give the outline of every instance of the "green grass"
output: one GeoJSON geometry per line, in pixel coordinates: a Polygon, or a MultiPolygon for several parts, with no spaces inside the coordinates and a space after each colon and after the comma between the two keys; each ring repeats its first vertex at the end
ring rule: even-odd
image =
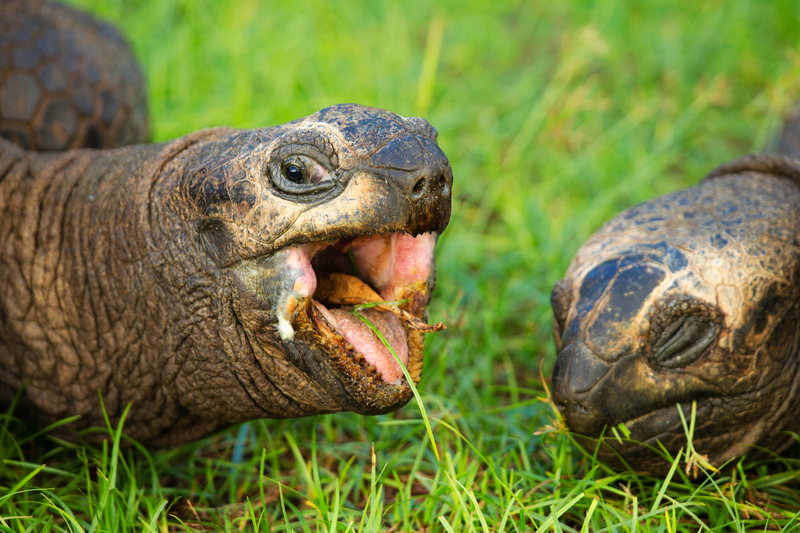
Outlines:
{"type": "Polygon", "coordinates": [[[429,337],[425,371],[419,387],[438,450],[437,460],[415,401],[396,414],[372,418],[346,414],[285,421],[255,421],[172,451],[118,446],[126,437],[113,427],[103,448],[60,442],[9,416],[0,418],[0,532],[310,531],[563,532],[788,531],[800,529],[800,454],[796,446],[783,458],[738,461],[712,476],[686,477],[682,461],[666,479],[609,470],[576,447],[554,418],[540,375],[548,376],[554,361],[548,293],[584,239],[615,213],[639,201],[694,183],[717,164],[769,145],[787,108],[800,94],[800,8],[794,0],[453,1],[293,2],[154,0],[78,0],[79,4],[119,24],[129,37],[148,74],[155,141],[214,125],[260,127],[287,121],[334,103],[357,102],[430,119],[456,174],[453,218],[438,247],[439,280],[430,318],[448,323],[448,330],[429,337]]]}

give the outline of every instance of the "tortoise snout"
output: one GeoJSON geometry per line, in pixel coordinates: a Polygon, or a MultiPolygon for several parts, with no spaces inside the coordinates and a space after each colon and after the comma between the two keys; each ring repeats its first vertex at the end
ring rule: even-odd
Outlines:
{"type": "Polygon", "coordinates": [[[593,407],[592,390],[609,371],[611,366],[600,358],[594,355],[584,343],[577,341],[564,348],[559,354],[554,368],[552,381],[553,393],[553,398],[566,422],[571,430],[582,435],[593,436],[598,436],[606,422],[601,413],[593,407]]]}
{"type": "Polygon", "coordinates": [[[408,232],[417,233],[432,231],[441,232],[445,228],[450,219],[453,173],[448,160],[442,151],[431,138],[411,133],[407,133],[389,142],[370,157],[370,165],[389,182],[394,185],[410,206],[408,232]]]}
{"type": "Polygon", "coordinates": [[[426,198],[446,200],[450,198],[453,178],[452,171],[449,166],[439,165],[431,167],[427,167],[406,184],[405,195],[412,204],[425,200],[426,198]]]}
{"type": "Polygon", "coordinates": [[[404,195],[412,204],[431,200],[432,198],[449,200],[453,181],[453,173],[446,156],[431,138],[411,133],[407,133],[392,140],[371,156],[370,162],[373,167],[385,169],[391,179],[402,191],[404,195]]]}

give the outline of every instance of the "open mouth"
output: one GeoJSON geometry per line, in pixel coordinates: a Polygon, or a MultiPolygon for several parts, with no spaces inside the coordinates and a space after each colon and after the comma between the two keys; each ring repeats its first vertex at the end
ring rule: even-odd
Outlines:
{"type": "Polygon", "coordinates": [[[293,277],[293,282],[281,299],[278,312],[280,336],[285,340],[292,340],[296,331],[309,332],[332,353],[352,370],[354,364],[360,367],[360,374],[375,384],[383,383],[397,385],[402,384],[403,372],[396,359],[407,367],[412,378],[417,382],[421,370],[423,345],[421,332],[443,330],[444,324],[425,325],[426,309],[433,278],[435,233],[424,233],[417,236],[397,232],[371,236],[358,236],[329,241],[307,243],[289,248],[285,261],[293,277]],[[372,304],[359,309],[361,304],[372,304]]]}

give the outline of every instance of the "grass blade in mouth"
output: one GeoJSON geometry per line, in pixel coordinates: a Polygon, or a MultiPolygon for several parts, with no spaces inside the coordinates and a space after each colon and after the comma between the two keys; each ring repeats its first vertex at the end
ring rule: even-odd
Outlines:
{"type": "Polygon", "coordinates": [[[420,395],[406,367],[398,356],[394,349],[380,331],[364,316],[359,311],[362,309],[380,306],[397,306],[409,300],[398,300],[400,301],[382,302],[374,302],[356,305],[352,310],[353,314],[368,326],[372,332],[376,334],[379,339],[390,352],[401,369],[405,378],[408,383],[417,402],[422,415],[423,420],[432,448],[437,460],[440,461],[438,450],[429,420],[420,395]]]}

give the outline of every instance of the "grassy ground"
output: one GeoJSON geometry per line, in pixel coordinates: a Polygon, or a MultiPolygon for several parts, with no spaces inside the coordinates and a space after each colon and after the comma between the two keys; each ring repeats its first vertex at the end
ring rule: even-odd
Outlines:
{"type": "Polygon", "coordinates": [[[439,459],[429,444],[418,408],[413,403],[397,413],[374,418],[345,414],[287,421],[256,421],[175,450],[119,449],[116,427],[103,449],[61,443],[6,415],[0,421],[0,531],[431,531],[788,531],[800,528],[800,454],[797,446],[782,459],[739,461],[713,476],[686,477],[682,465],[667,479],[610,471],[574,446],[546,402],[540,371],[547,377],[553,364],[548,293],[583,240],[613,214],[637,202],[695,182],[718,163],[769,146],[783,113],[800,92],[800,9],[796,1],[646,0],[529,2],[512,0],[329,2],[276,2],[199,0],[76,0],[79,4],[119,24],[129,37],[149,76],[154,139],[162,140],[211,125],[259,127],[286,121],[335,103],[352,101],[428,118],[437,128],[456,175],[454,214],[438,248],[439,280],[430,318],[450,324],[448,330],[431,338],[420,389],[433,428],[439,459]]]}

